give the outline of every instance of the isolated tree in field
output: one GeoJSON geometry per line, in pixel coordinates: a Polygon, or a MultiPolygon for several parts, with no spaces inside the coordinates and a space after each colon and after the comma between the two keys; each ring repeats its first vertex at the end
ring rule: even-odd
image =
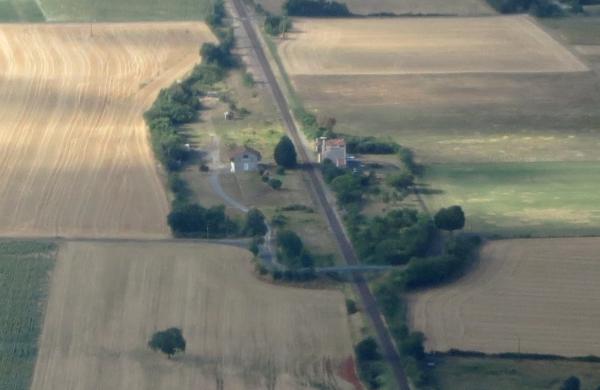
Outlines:
{"type": "Polygon", "coordinates": [[[286,168],[292,168],[296,166],[297,162],[297,156],[295,148],[293,143],[289,137],[283,136],[278,143],[275,148],[274,153],[274,158],[277,164],[286,168]]]}
{"type": "Polygon", "coordinates": [[[451,232],[455,230],[459,230],[463,228],[465,224],[465,216],[463,211],[460,206],[452,206],[448,208],[442,208],[435,214],[434,218],[434,222],[436,227],[442,230],[446,230],[451,232]]]}
{"type": "Polygon", "coordinates": [[[173,327],[165,330],[154,333],[147,345],[154,351],[159,350],[164,353],[170,358],[177,352],[184,352],[186,348],[186,342],[182,334],[181,329],[173,327]]]}
{"type": "Polygon", "coordinates": [[[267,227],[265,223],[265,219],[264,215],[260,210],[256,209],[252,209],[248,211],[246,216],[246,220],[244,228],[244,232],[248,235],[253,237],[258,236],[264,236],[267,231],[267,227]]]}
{"type": "Polygon", "coordinates": [[[579,390],[580,388],[580,381],[577,377],[573,376],[571,376],[561,385],[560,390],[579,390]]]}

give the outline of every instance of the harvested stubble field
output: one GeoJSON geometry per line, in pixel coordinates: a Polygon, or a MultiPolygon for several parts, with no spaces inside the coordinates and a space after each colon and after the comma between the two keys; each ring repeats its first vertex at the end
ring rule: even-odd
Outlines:
{"type": "Polygon", "coordinates": [[[549,354],[569,356],[600,355],[600,329],[597,322],[600,317],[600,297],[598,281],[600,277],[600,256],[597,249],[600,244],[600,238],[566,238],[554,239],[507,240],[487,243],[482,251],[481,258],[475,269],[462,279],[452,284],[415,294],[409,297],[410,304],[409,317],[412,327],[425,333],[427,338],[426,345],[427,350],[443,351],[453,348],[491,353],[514,352],[549,354]]]}
{"type": "Polygon", "coordinates": [[[576,72],[588,70],[586,66],[526,16],[512,16],[508,17],[462,18],[352,19],[295,19],[294,30],[287,39],[280,41],[279,51],[289,75],[375,75],[474,73],[528,73],[551,72],[576,72]]]}
{"type": "MultiPolygon", "coordinates": [[[[442,1],[438,0],[343,0],[353,14],[366,15],[377,13],[393,13],[397,15],[461,15],[465,16],[486,15],[492,15],[496,12],[487,4],[485,0],[454,0],[450,1],[446,0],[442,1]]],[[[281,14],[282,8],[283,0],[258,0],[257,2],[270,12],[277,14],[281,14]]]]}
{"type": "Polygon", "coordinates": [[[343,295],[336,291],[308,290],[271,285],[260,281],[253,274],[249,251],[217,245],[187,243],[160,243],[151,241],[143,244],[122,242],[67,242],[60,249],[52,283],[32,389],[171,389],[303,389],[320,388],[343,389],[352,388],[336,376],[339,367],[353,355],[343,295]],[[146,343],[153,332],[171,326],[181,327],[187,342],[186,353],[171,360],[148,349],[146,343]]]}
{"type": "Polygon", "coordinates": [[[160,89],[180,77],[198,61],[197,48],[201,42],[215,39],[202,23],[139,23],[135,24],[95,24],[91,35],[90,26],[81,24],[57,25],[5,25],[0,28],[0,68],[4,69],[0,82],[0,162],[0,218],[3,222],[0,235],[37,236],[164,236],[169,233],[165,223],[168,201],[158,176],[142,115],[160,89]]]}

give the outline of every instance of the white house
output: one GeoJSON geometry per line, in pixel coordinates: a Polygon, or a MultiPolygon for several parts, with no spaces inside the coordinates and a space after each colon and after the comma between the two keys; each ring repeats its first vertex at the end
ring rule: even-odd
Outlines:
{"type": "Polygon", "coordinates": [[[233,172],[240,172],[257,171],[259,162],[262,158],[260,152],[250,147],[245,146],[234,149],[230,154],[230,162],[231,166],[230,171],[233,172]]]}

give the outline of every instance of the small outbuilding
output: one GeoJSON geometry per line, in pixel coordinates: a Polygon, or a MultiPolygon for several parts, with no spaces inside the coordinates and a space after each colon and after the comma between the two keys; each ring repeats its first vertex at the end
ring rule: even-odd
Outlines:
{"type": "Polygon", "coordinates": [[[243,146],[235,149],[230,153],[230,162],[231,166],[230,171],[234,173],[237,172],[241,172],[258,171],[258,165],[262,158],[261,154],[256,150],[247,146],[243,146]]]}
{"type": "Polygon", "coordinates": [[[345,168],[347,163],[346,146],[345,140],[340,138],[332,139],[328,139],[325,137],[321,137],[316,140],[316,150],[318,158],[318,162],[321,163],[327,159],[333,162],[337,167],[341,168],[345,168]]]}

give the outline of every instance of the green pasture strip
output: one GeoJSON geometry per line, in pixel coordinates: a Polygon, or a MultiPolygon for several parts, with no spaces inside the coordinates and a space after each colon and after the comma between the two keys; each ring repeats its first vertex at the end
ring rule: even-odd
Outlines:
{"type": "Polygon", "coordinates": [[[211,0],[103,0],[39,0],[50,21],[77,22],[97,21],[102,22],[146,21],[177,20],[203,20],[211,6],[211,0]]]}
{"type": "Polygon", "coordinates": [[[45,20],[44,16],[37,3],[32,0],[0,0],[0,22],[42,22],[45,20]]]}
{"type": "Polygon", "coordinates": [[[600,364],[585,362],[530,360],[514,360],[494,358],[464,357],[444,357],[436,360],[436,366],[434,372],[435,381],[438,388],[446,390],[503,390],[507,389],[516,390],[558,390],[563,382],[570,376],[576,376],[581,380],[582,390],[594,390],[600,385],[600,364]]]}
{"type": "Polygon", "coordinates": [[[37,344],[43,321],[43,316],[49,283],[49,276],[54,264],[54,252],[55,247],[52,243],[28,241],[0,241],[0,306],[0,390],[25,390],[29,388],[33,373],[37,352],[37,344]]]}
{"type": "Polygon", "coordinates": [[[455,164],[433,165],[426,168],[424,196],[431,209],[458,204],[463,207],[467,216],[467,230],[506,237],[519,236],[549,236],[594,235],[600,232],[600,162],[543,162],[541,163],[509,163],[455,164]]]}
{"type": "Polygon", "coordinates": [[[554,30],[566,38],[569,43],[576,45],[600,45],[600,17],[596,16],[583,16],[581,17],[555,18],[547,18],[542,20],[543,24],[551,30],[554,30]]]}

